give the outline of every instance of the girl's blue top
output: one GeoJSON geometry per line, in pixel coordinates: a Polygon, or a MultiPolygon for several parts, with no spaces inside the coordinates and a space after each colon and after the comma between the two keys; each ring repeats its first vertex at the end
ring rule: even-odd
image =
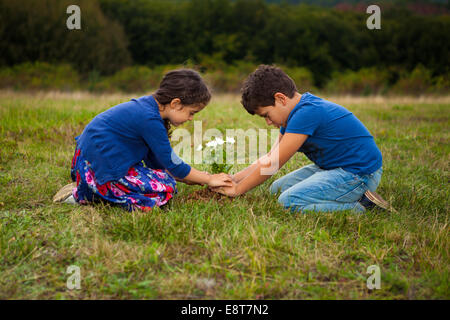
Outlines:
{"type": "Polygon", "coordinates": [[[174,177],[183,178],[189,174],[191,167],[180,159],[174,152],[170,144],[163,120],[160,115],[157,102],[152,96],[144,96],[115,106],[97,115],[85,128],[81,135],[75,138],[83,156],[91,165],[98,183],[103,184],[109,181],[115,181],[126,175],[130,167],[142,161],[149,167],[155,169],[167,169],[174,177]]]}

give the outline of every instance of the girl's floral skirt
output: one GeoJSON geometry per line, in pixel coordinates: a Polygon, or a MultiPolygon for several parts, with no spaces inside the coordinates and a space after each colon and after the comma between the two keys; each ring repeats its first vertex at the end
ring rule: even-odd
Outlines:
{"type": "Polygon", "coordinates": [[[110,181],[103,184],[99,184],[89,162],[82,157],[81,150],[77,148],[72,160],[71,173],[72,180],[76,181],[77,187],[73,191],[73,195],[76,201],[83,205],[92,202],[104,201],[122,206],[129,211],[138,209],[146,211],[150,210],[155,206],[164,206],[173,196],[177,192],[175,179],[163,170],[147,168],[141,163],[136,164],[130,168],[125,176],[116,181],[110,181]]]}

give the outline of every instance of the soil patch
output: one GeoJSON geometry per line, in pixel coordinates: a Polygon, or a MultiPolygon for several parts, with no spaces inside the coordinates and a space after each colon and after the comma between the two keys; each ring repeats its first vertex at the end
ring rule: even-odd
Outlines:
{"type": "Polygon", "coordinates": [[[200,201],[206,202],[212,200],[222,202],[231,202],[233,198],[224,195],[211,191],[207,188],[203,188],[198,190],[197,190],[188,194],[187,196],[187,200],[191,200],[200,201]]]}

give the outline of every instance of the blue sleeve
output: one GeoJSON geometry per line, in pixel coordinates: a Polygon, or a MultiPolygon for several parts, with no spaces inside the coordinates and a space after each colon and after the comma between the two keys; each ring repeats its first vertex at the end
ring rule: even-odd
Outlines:
{"type": "MultiPolygon", "coordinates": [[[[157,161],[174,176],[178,178],[184,178],[191,172],[191,167],[175,154],[170,144],[167,134],[167,132],[161,120],[157,119],[150,119],[148,120],[140,121],[138,125],[138,129],[142,135],[143,138],[151,150],[157,161]]],[[[146,164],[149,159],[146,159],[146,164]]]]}
{"type": "Polygon", "coordinates": [[[321,108],[313,105],[305,105],[298,110],[297,110],[288,122],[285,131],[287,133],[291,133],[304,134],[309,136],[313,135],[317,128],[321,125],[324,115],[321,108]]]}
{"type": "Polygon", "coordinates": [[[282,126],[280,126],[280,132],[283,136],[284,135],[286,128],[282,126]]]}

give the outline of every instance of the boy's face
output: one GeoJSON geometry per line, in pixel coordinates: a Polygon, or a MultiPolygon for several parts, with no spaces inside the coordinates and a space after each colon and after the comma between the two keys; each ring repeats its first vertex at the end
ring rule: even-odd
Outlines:
{"type": "Polygon", "coordinates": [[[277,93],[275,96],[275,101],[274,105],[268,106],[263,106],[259,107],[255,110],[255,114],[265,118],[267,124],[272,125],[278,128],[281,126],[286,126],[286,123],[292,108],[289,107],[289,98],[282,94],[277,93]]]}
{"type": "Polygon", "coordinates": [[[284,119],[280,113],[277,107],[278,106],[267,106],[265,107],[259,107],[259,108],[255,110],[255,115],[256,114],[264,118],[265,118],[266,122],[268,125],[272,125],[278,128],[280,128],[280,126],[284,125],[284,119]]]}

